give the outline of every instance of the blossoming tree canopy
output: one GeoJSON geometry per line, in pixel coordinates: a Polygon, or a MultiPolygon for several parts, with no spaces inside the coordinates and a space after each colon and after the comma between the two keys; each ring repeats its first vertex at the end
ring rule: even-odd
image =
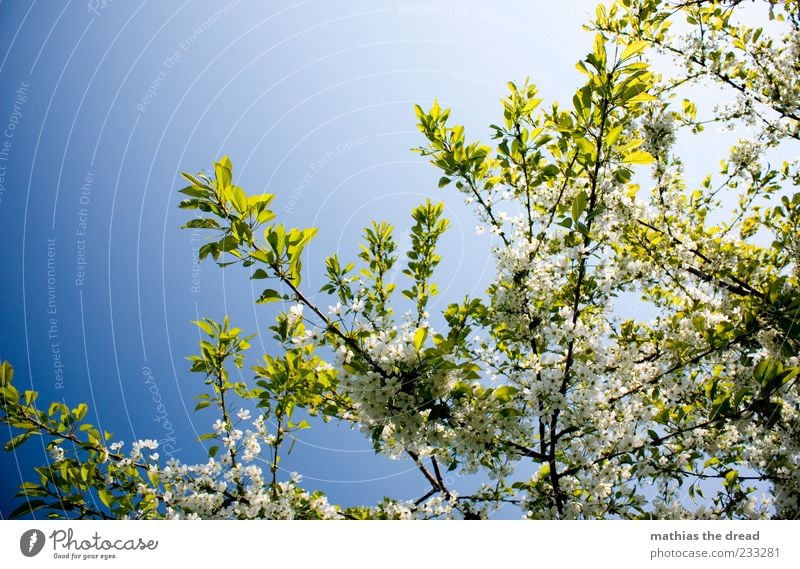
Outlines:
{"type": "Polygon", "coordinates": [[[427,305],[436,293],[437,243],[448,227],[443,204],[426,201],[411,212],[411,249],[399,252],[392,225],[377,221],[364,230],[360,252],[352,259],[328,258],[325,267],[330,306],[315,305],[301,279],[301,261],[317,230],[284,227],[270,208],[272,194],[250,195],[233,182],[232,162],[223,156],[209,173],[188,174],[180,207],[200,212],[185,227],[209,231],[199,257],[247,268],[240,274],[266,283],[257,303],[287,302],[271,330],[281,355],[264,355],[250,382],[231,380],[230,367],[242,368],[250,338],[228,321],[196,320],[204,338],[190,368],[205,381],[196,408],[214,407],[220,416],[203,439],[211,441],[208,462],[195,465],[160,460],[155,440],[136,441],[128,448],[85,422],[86,405],[38,407],[36,391],[17,392],[8,362],[0,368],[2,420],[21,432],[5,445],[9,451],[36,434],[46,436],[53,459],[20,488],[20,515],[40,509],[65,517],[335,518],[486,517],[503,504],[516,504],[527,518],[797,517],[800,512],[800,401],[798,397],[800,206],[798,163],[783,158],[796,150],[800,131],[800,8],[797,2],[624,0],[597,9],[593,50],[576,66],[586,81],[569,101],[544,105],[532,83],[510,84],[490,146],[469,139],[463,127],[452,124],[450,109],[416,107],[419,128],[427,142],[417,150],[442,171],[443,200],[462,194],[492,238],[496,276],[485,294],[450,304],[438,320],[430,316],[427,305]],[[279,460],[294,432],[311,427],[298,411],[360,427],[379,454],[411,460],[430,488],[423,496],[352,507],[332,505],[323,494],[303,488],[299,475],[281,480],[279,460]],[[749,125],[751,138],[737,141],[723,165],[696,187],[685,182],[677,136],[715,125],[749,125]],[[694,85],[719,84],[731,100],[703,117],[691,97],[694,85]],[[446,471],[482,474],[473,493],[459,495],[446,484],[446,471]],[[660,53],[677,59],[676,71],[659,75],[649,58],[660,53]],[[623,316],[620,308],[636,297],[648,318],[623,316]],[[394,311],[403,296],[413,309],[401,315],[394,311]],[[758,12],[764,26],[749,26],[750,12],[758,12]],[[389,276],[397,265],[405,278],[396,284],[389,276]]]}

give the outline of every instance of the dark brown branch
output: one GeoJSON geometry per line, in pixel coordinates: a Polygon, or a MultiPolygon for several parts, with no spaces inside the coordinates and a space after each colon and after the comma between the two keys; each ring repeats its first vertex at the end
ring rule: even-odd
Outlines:
{"type": "Polygon", "coordinates": [[[435,478],[422,463],[419,458],[418,454],[410,450],[406,450],[406,452],[413,460],[420,471],[425,477],[434,489],[438,491],[443,489],[435,478]]]}

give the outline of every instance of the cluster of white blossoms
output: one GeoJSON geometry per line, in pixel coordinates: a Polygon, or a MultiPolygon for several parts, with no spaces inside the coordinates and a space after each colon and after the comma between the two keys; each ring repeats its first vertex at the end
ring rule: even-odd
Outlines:
{"type": "Polygon", "coordinates": [[[673,113],[655,105],[649,105],[645,110],[640,127],[643,142],[642,148],[656,158],[658,164],[665,162],[669,157],[669,153],[676,140],[676,127],[673,113]]]}
{"type": "Polygon", "coordinates": [[[729,174],[734,174],[741,175],[746,172],[756,172],[760,171],[760,160],[763,149],[762,145],[756,140],[746,139],[739,139],[735,145],[731,148],[729,161],[733,171],[729,174]]]}
{"type": "MultiPolygon", "coordinates": [[[[159,444],[156,440],[152,439],[145,439],[132,442],[129,458],[133,461],[138,461],[143,458],[142,450],[145,449],[150,451],[154,451],[158,448],[159,444]]],[[[150,452],[147,458],[157,461],[158,459],[158,453],[150,452]]]]}
{"type": "Polygon", "coordinates": [[[800,124],[797,120],[797,112],[800,107],[800,85],[796,79],[800,70],[800,35],[795,28],[782,35],[753,34],[755,28],[749,28],[750,38],[744,41],[740,40],[748,26],[746,20],[734,18],[730,21],[735,26],[743,26],[743,30],[728,29],[727,25],[717,27],[709,25],[702,34],[687,33],[676,36],[669,33],[663,43],[669,46],[667,52],[678,56],[687,67],[688,75],[695,77],[705,75],[733,86],[733,100],[714,106],[714,117],[730,130],[742,123],[750,127],[757,126],[767,145],[774,145],[786,136],[797,138],[800,133],[800,124]]]}
{"type": "MultiPolygon", "coordinates": [[[[452,397],[452,389],[460,382],[467,390],[480,387],[479,382],[467,383],[456,363],[445,358],[438,364],[429,364],[423,355],[424,345],[415,345],[415,339],[421,333],[428,337],[435,335],[427,320],[417,320],[406,314],[405,323],[374,331],[362,341],[363,354],[379,367],[369,366],[365,372],[355,372],[347,365],[355,355],[344,345],[338,352],[337,365],[348,370],[340,375],[340,385],[352,400],[358,416],[361,430],[367,434],[386,456],[399,459],[410,452],[422,457],[436,457],[448,464],[456,456],[463,472],[476,472],[485,462],[486,452],[501,431],[507,429],[510,433],[521,428],[518,416],[503,418],[498,415],[501,405],[495,398],[452,397]]],[[[500,463],[492,475],[499,475],[501,467],[500,463]]]]}
{"type": "Polygon", "coordinates": [[[295,325],[303,320],[303,312],[304,306],[299,303],[291,306],[287,315],[287,319],[290,327],[295,325]]]}
{"type": "MultiPolygon", "coordinates": [[[[364,351],[380,369],[370,369],[364,373],[345,373],[341,379],[341,386],[354,402],[364,431],[377,434],[386,445],[386,451],[391,456],[400,456],[407,450],[428,455],[429,447],[446,446],[449,442],[446,429],[440,424],[427,420],[432,403],[445,399],[458,378],[452,371],[425,368],[419,349],[414,345],[414,337],[418,330],[424,329],[428,335],[433,333],[427,322],[416,323],[410,319],[398,326],[374,332],[361,343],[364,351]]],[[[344,345],[337,353],[338,365],[342,366],[350,361],[354,353],[344,345]]]]}
{"type": "Polygon", "coordinates": [[[65,450],[61,447],[56,445],[49,449],[49,453],[52,460],[56,463],[64,460],[65,456],[65,450]]]}
{"type": "MultiPolygon", "coordinates": [[[[267,431],[264,415],[260,415],[252,422],[253,430],[228,429],[224,422],[217,420],[212,427],[225,447],[218,459],[210,458],[206,463],[186,464],[171,456],[164,466],[158,464],[157,440],[142,440],[133,442],[129,454],[117,463],[121,467],[136,465],[146,467],[148,478],[153,484],[138,482],[137,491],[140,497],[151,497],[161,504],[162,513],[169,519],[291,519],[301,517],[305,519],[341,519],[340,513],[322,494],[305,492],[299,485],[300,476],[292,472],[289,480],[275,483],[268,481],[261,466],[261,444],[273,445],[275,437],[267,431]],[[145,457],[144,450],[149,451],[145,457]]],[[[124,443],[118,442],[108,446],[111,452],[116,453],[122,449],[124,443]]],[[[242,420],[250,419],[248,410],[239,410],[236,415],[242,420]]],[[[115,484],[115,474],[109,472],[107,484],[115,484]]]]}
{"type": "MultiPolygon", "coordinates": [[[[228,430],[217,421],[213,426],[220,439],[236,439],[236,444],[226,445],[229,452],[221,452],[218,459],[210,458],[205,463],[187,464],[171,456],[164,465],[158,465],[157,442],[153,440],[142,440],[132,443],[130,453],[117,464],[123,467],[134,466],[146,468],[148,484],[144,478],[136,484],[137,497],[156,501],[163,516],[170,519],[345,519],[350,516],[339,508],[330,504],[322,493],[310,493],[299,486],[301,475],[292,472],[287,481],[270,483],[258,462],[264,462],[260,455],[261,444],[273,445],[276,439],[267,431],[265,415],[259,415],[252,423],[253,428],[243,431],[238,437],[227,437],[228,430]],[[144,465],[141,459],[150,459],[144,465]]],[[[455,518],[459,512],[457,494],[449,492],[432,496],[419,503],[386,498],[375,506],[358,509],[372,519],[412,519],[455,518]]],[[[117,453],[123,448],[124,442],[109,444],[109,452],[117,453]]],[[[109,472],[106,481],[110,488],[116,484],[115,473],[109,472]]],[[[241,410],[236,415],[243,420],[249,419],[249,412],[241,410]]],[[[139,511],[131,513],[134,517],[140,515],[139,511]]]]}
{"type": "MultiPolygon", "coordinates": [[[[704,264],[706,271],[736,271],[743,259],[734,237],[698,236],[687,212],[685,190],[679,180],[680,163],[674,163],[654,172],[662,178],[651,203],[632,195],[623,184],[601,181],[589,248],[573,244],[571,224],[553,228],[532,240],[524,216],[509,217],[509,245],[496,248],[498,275],[491,292],[495,325],[510,332],[503,341],[515,341],[521,350],[512,361],[502,361],[492,341],[475,351],[478,360],[493,379],[503,375],[521,389],[527,403],[525,415],[503,433],[520,436],[522,427],[534,434],[557,416],[560,431],[574,434],[560,437],[557,467],[570,473],[559,478],[559,492],[564,499],[558,512],[549,475],[531,477],[523,505],[529,518],[630,516],[631,510],[656,517],[720,517],[722,509],[698,506],[673,482],[679,472],[695,472],[714,452],[715,429],[703,427],[703,415],[683,417],[683,425],[652,429],[661,410],[683,406],[694,398],[703,375],[693,375],[673,358],[661,357],[662,346],[686,346],[688,355],[709,352],[704,360],[709,369],[725,370],[733,391],[751,388],[753,364],[742,363],[742,353],[735,344],[716,351],[709,342],[707,330],[732,328],[742,317],[739,306],[731,303],[731,293],[712,282],[677,277],[668,267],[686,267],[698,264],[697,250],[714,251],[714,265],[704,264]],[[669,239],[661,239],[662,257],[653,251],[650,258],[629,258],[617,248],[644,226],[665,227],[665,217],[671,218],[669,239]],[[627,320],[641,339],[632,351],[629,337],[617,337],[623,321],[616,313],[621,295],[636,294],[652,301],[653,318],[627,320]],[[578,263],[584,263],[584,282],[591,286],[591,305],[573,305],[574,277],[578,263]],[[663,498],[648,510],[642,488],[655,483],[663,498]],[[639,456],[637,467],[621,458],[639,456]],[[681,294],[664,295],[670,288],[681,294]]],[[[769,517],[775,511],[796,511],[800,487],[783,465],[780,476],[787,490],[778,493],[774,503],[764,491],[766,485],[743,485],[743,496],[731,507],[743,517],[769,517]]],[[[754,462],[754,456],[797,456],[797,447],[787,448],[788,435],[761,426],[731,438],[731,444],[755,440],[735,462],[740,468],[775,477],[775,468],[754,462]]],[[[664,112],[646,118],[647,151],[664,157],[676,138],[672,116],[664,112]]],[[[541,187],[534,192],[533,225],[547,227],[555,199],[572,200],[589,186],[576,180],[572,189],[556,196],[553,188],[541,187]]],[[[744,141],[732,152],[735,167],[757,168],[761,149],[744,141]]],[[[798,424],[796,406],[783,412],[790,424],[798,424]]],[[[754,363],[764,354],[754,352],[754,363]]]]}
{"type": "Polygon", "coordinates": [[[438,494],[416,505],[413,501],[403,501],[386,498],[374,506],[363,509],[370,519],[391,520],[438,519],[457,519],[457,499],[454,495],[449,497],[442,494],[438,494]]]}
{"type": "Polygon", "coordinates": [[[290,480],[273,484],[267,483],[261,467],[254,464],[246,465],[240,464],[232,465],[211,458],[206,464],[185,465],[172,458],[159,472],[161,482],[167,490],[160,495],[166,509],[166,517],[173,519],[292,519],[300,517],[318,519],[341,519],[338,510],[328,503],[327,498],[320,494],[310,494],[298,486],[299,477],[293,475],[290,480]]]}
{"type": "Polygon", "coordinates": [[[776,42],[769,46],[760,44],[753,50],[751,66],[758,71],[752,74],[753,91],[762,93],[771,101],[774,109],[778,111],[779,118],[768,122],[765,130],[779,136],[788,133],[797,136],[798,132],[796,112],[800,105],[800,85],[796,79],[800,71],[800,34],[795,30],[779,38],[781,42],[776,42]],[[794,116],[793,120],[787,119],[787,115],[794,116]]]}
{"type": "MultiPolygon", "coordinates": [[[[513,218],[512,245],[498,250],[498,278],[494,286],[493,306],[497,324],[511,329],[520,346],[542,346],[535,352],[524,351],[525,356],[513,362],[513,372],[505,374],[522,390],[529,410],[544,409],[536,421],[517,419],[517,423],[535,432],[537,423],[548,423],[557,412],[562,429],[579,429],[583,435],[573,439],[559,462],[588,469],[579,476],[565,478],[560,491],[576,497],[564,506],[562,515],[568,517],[591,516],[608,510],[611,488],[617,488],[630,477],[629,467],[589,468],[590,463],[603,454],[633,448],[644,441],[636,419],[647,419],[645,406],[639,401],[611,408],[606,403],[609,397],[624,392],[627,382],[623,375],[608,375],[606,369],[613,366],[634,369],[634,355],[627,351],[615,352],[614,345],[609,343],[613,296],[646,267],[639,262],[616,258],[611,244],[620,240],[620,232],[645,213],[644,206],[634,201],[619,184],[603,183],[600,188],[603,207],[598,215],[594,241],[589,249],[569,245],[570,229],[551,231],[538,242],[527,236],[527,221],[513,218]],[[588,277],[596,286],[593,309],[575,315],[571,296],[571,275],[580,262],[586,263],[588,277]],[[570,388],[564,392],[565,363],[570,358],[570,388]]],[[[536,516],[553,517],[552,490],[546,477],[541,477],[532,488],[539,487],[542,500],[528,496],[536,516]]],[[[535,193],[537,202],[541,200],[541,218],[535,218],[535,222],[545,224],[550,191],[544,188],[535,193]]],[[[488,369],[496,357],[490,345],[481,353],[487,357],[483,362],[488,369]]],[[[573,194],[586,190],[578,181],[573,194]]]]}

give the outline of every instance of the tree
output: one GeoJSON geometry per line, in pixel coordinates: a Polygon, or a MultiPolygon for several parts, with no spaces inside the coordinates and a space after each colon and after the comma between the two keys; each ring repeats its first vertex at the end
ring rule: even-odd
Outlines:
{"type": "Polygon", "coordinates": [[[402,259],[389,224],[376,222],[366,229],[356,262],[327,258],[325,291],[334,298],[327,310],[311,302],[301,280],[301,256],[317,231],[283,227],[269,208],[272,194],[250,195],[233,183],[232,162],[223,156],[209,173],[188,174],[181,207],[201,212],[184,227],[206,229],[212,237],[199,256],[248,268],[252,279],[269,281],[258,303],[287,302],[271,330],[283,353],[253,368],[255,383],[231,382],[229,365],[242,368],[249,338],[227,321],[197,320],[205,338],[190,363],[209,389],[198,396],[197,408],[215,406],[219,411],[206,464],[159,463],[154,441],[137,441],[126,454],[110,435],[82,422],[87,406],[36,408],[36,392],[17,393],[8,362],[0,370],[2,421],[23,431],[5,445],[11,450],[35,434],[47,436],[54,462],[36,469],[39,479],[22,485],[20,514],[44,508],[57,515],[86,517],[323,518],[487,517],[500,503],[514,503],[529,518],[799,517],[800,505],[799,290],[800,200],[798,162],[779,162],[800,137],[800,7],[796,1],[622,0],[596,11],[594,48],[576,67],[587,78],[568,105],[543,108],[534,84],[510,84],[492,147],[468,140],[462,126],[451,126],[449,109],[416,107],[418,125],[428,143],[417,150],[443,172],[439,187],[454,186],[474,208],[481,227],[493,234],[496,276],[485,295],[450,304],[437,321],[426,310],[435,289],[436,243],[448,227],[441,204],[427,201],[412,211],[411,246],[402,259]],[[365,507],[340,507],[301,487],[298,478],[278,480],[278,463],[293,432],[310,427],[296,411],[358,426],[369,436],[377,453],[411,459],[431,488],[414,502],[391,499],[365,507]],[[714,124],[753,126],[755,137],[737,142],[719,172],[689,187],[673,146],[678,135],[714,124]],[[690,93],[700,82],[722,85],[734,100],[701,119],[690,93]],[[469,495],[458,495],[445,484],[444,470],[482,474],[489,478],[469,495]],[[406,284],[400,292],[414,308],[396,315],[397,289],[386,276],[401,261],[406,284]],[[677,71],[658,75],[649,59],[660,52],[678,60],[677,71]],[[635,298],[644,317],[621,317],[618,309],[635,298]],[[241,400],[254,404],[261,414],[253,419],[241,400]],[[535,466],[533,475],[518,475],[522,464],[535,466]],[[747,25],[754,14],[765,18],[762,26],[747,25]],[[255,460],[263,455],[269,467],[262,470],[255,460]]]}

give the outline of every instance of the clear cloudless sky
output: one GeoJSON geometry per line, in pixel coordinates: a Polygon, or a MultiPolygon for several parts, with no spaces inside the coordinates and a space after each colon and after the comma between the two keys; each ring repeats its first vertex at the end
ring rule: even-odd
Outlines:
{"type": "MultiPolygon", "coordinates": [[[[214,159],[230,154],[237,183],[252,193],[275,193],[274,208],[285,225],[320,228],[305,260],[305,286],[324,307],[329,303],[320,290],[324,257],[334,252],[354,261],[361,228],[375,218],[393,222],[402,248],[408,245],[409,210],[427,197],[445,201],[452,226],[443,241],[438,281],[442,291],[431,313],[468,293],[479,294],[493,278],[489,235],[476,236],[474,219],[454,188],[437,190],[438,171],[410,149],[424,142],[414,123],[413,103],[429,106],[436,97],[467,128],[468,136],[488,141],[490,124],[499,120],[506,81],[532,78],[547,102],[558,99],[568,103],[581,77],[573,66],[591,47],[592,36],[580,28],[594,11],[594,1],[483,1],[401,2],[365,0],[284,2],[244,0],[143,1],[81,0],[63,2],[0,0],[0,138],[8,143],[7,160],[0,161],[0,267],[0,356],[13,364],[18,388],[40,390],[40,401],[89,402],[88,421],[114,433],[114,440],[161,439],[161,454],[192,462],[205,460],[205,447],[195,440],[215,418],[210,409],[195,413],[193,397],[203,389],[201,377],[188,373],[185,356],[195,352],[198,335],[191,319],[229,315],[235,325],[258,335],[247,364],[254,365],[260,353],[276,350],[267,330],[278,307],[254,305],[259,293],[242,268],[193,263],[202,238],[178,227],[191,216],[178,208],[181,170],[209,169],[214,159]]],[[[373,503],[385,495],[412,500],[426,491],[426,482],[408,461],[392,461],[374,454],[366,436],[343,425],[314,423],[300,438],[281,466],[303,473],[306,488],[324,490],[335,504],[373,503]]],[[[0,515],[5,518],[15,505],[15,487],[48,459],[41,440],[33,439],[14,453],[0,453],[0,515]]],[[[454,487],[469,490],[468,480],[453,480],[454,487]]],[[[1,440],[11,435],[3,426],[1,440]]]]}

